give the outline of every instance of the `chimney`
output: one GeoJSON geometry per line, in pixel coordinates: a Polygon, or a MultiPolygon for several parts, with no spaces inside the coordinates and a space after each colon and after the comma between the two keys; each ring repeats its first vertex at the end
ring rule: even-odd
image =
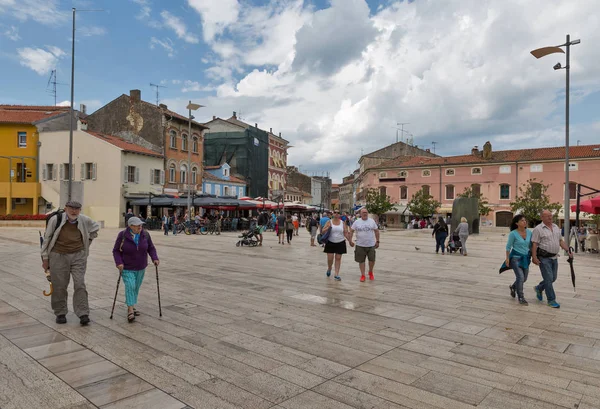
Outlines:
{"type": "Polygon", "coordinates": [[[233,111],[233,119],[237,119],[236,111],[233,111]]]}
{"type": "Polygon", "coordinates": [[[281,139],[281,132],[279,132],[279,136],[281,139]]]}
{"type": "Polygon", "coordinates": [[[131,102],[136,103],[140,102],[141,100],[141,91],[139,90],[130,90],[130,96],[131,102]]]}
{"type": "Polygon", "coordinates": [[[163,103],[159,104],[159,107],[166,110],[167,109],[167,105],[165,104],[161,104],[163,103]]]}
{"type": "Polygon", "coordinates": [[[429,153],[431,152],[429,148],[426,148],[425,151],[429,153]]]}
{"type": "Polygon", "coordinates": [[[272,135],[273,131],[272,133],[272,128],[270,128],[270,132],[272,135]]]}
{"type": "Polygon", "coordinates": [[[80,112],[83,114],[87,114],[87,108],[85,104],[80,104],[80,112]]]}
{"type": "Polygon", "coordinates": [[[255,122],[255,127],[258,128],[258,124],[256,123],[255,122]]]}
{"type": "Polygon", "coordinates": [[[213,115],[213,120],[217,119],[215,118],[217,117],[213,115]]]}
{"type": "Polygon", "coordinates": [[[471,154],[474,155],[478,155],[479,153],[478,146],[474,146],[471,151],[471,154]]]}

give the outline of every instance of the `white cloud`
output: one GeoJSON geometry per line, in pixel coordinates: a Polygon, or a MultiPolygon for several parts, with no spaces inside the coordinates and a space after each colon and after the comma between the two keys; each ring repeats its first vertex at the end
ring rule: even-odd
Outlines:
{"type": "Polygon", "coordinates": [[[151,37],[150,45],[150,49],[154,49],[157,45],[163,48],[167,53],[170,58],[174,58],[175,52],[173,45],[173,41],[168,38],[163,39],[165,40],[160,40],[155,37],[151,37]]]}
{"type": "Polygon", "coordinates": [[[199,43],[199,38],[193,34],[188,32],[187,28],[185,24],[179,17],[175,16],[164,9],[161,13],[164,25],[169,28],[175,32],[178,38],[182,39],[186,42],[193,44],[199,43]]]}
{"type": "Polygon", "coordinates": [[[0,0],[0,15],[4,12],[11,15],[18,20],[22,22],[30,20],[46,25],[53,26],[59,25],[68,21],[69,15],[69,11],[60,9],[59,0],[19,0],[18,2],[13,0],[0,0]]]}
{"type": "Polygon", "coordinates": [[[56,106],[65,107],[70,107],[70,105],[71,105],[69,100],[64,100],[66,101],[63,101],[56,103],[56,106]]]}
{"type": "Polygon", "coordinates": [[[98,36],[105,35],[107,31],[106,30],[105,28],[96,26],[84,26],[80,28],[79,27],[78,31],[83,37],[98,36]]]}
{"type": "Polygon", "coordinates": [[[54,46],[46,46],[46,50],[39,48],[21,48],[17,50],[20,60],[20,64],[33,70],[41,75],[45,75],[51,70],[55,68],[59,60],[67,54],[59,48],[54,46]]]}
{"type": "Polygon", "coordinates": [[[2,33],[12,41],[17,41],[21,39],[18,28],[14,26],[10,26],[2,33]]]}
{"type": "Polygon", "coordinates": [[[212,42],[216,36],[221,35],[228,26],[237,22],[240,9],[240,5],[237,0],[187,0],[189,5],[200,14],[203,26],[203,35],[206,42],[212,42]]]}
{"type": "Polygon", "coordinates": [[[188,92],[206,92],[213,91],[215,87],[201,85],[200,83],[196,81],[187,80],[184,82],[184,86],[181,91],[185,93],[188,92]]]}

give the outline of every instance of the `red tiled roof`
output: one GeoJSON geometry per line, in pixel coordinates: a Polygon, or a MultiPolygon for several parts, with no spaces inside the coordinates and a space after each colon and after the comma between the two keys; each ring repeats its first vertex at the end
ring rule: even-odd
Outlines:
{"type": "MultiPolygon", "coordinates": [[[[205,172],[203,177],[206,179],[223,183],[233,183],[246,185],[246,182],[238,178],[232,176],[231,175],[229,180],[222,179],[215,175],[209,172],[205,172]]],[[[209,167],[205,167],[206,170],[209,167]]]]}
{"type": "Polygon", "coordinates": [[[61,115],[69,112],[70,108],[69,107],[47,106],[35,106],[13,105],[0,105],[0,123],[34,124],[39,121],[61,115]]]}
{"type": "MultiPolygon", "coordinates": [[[[521,161],[535,161],[556,160],[565,159],[565,147],[551,147],[549,148],[542,148],[500,151],[492,151],[492,159],[484,159],[480,154],[473,154],[435,158],[418,156],[414,157],[401,156],[382,163],[373,169],[399,168],[407,168],[412,167],[462,165],[472,164],[501,163],[521,161]]],[[[600,145],[584,145],[582,146],[570,146],[569,151],[570,159],[596,158],[600,158],[600,145]]]]}
{"type": "Polygon", "coordinates": [[[163,155],[151,150],[127,141],[119,137],[104,134],[97,132],[86,130],[85,132],[100,139],[109,143],[125,151],[163,158],[163,155]]]}

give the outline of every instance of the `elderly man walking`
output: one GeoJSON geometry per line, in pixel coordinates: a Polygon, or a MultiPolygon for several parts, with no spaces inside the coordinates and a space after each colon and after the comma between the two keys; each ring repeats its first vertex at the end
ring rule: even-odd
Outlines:
{"type": "Polygon", "coordinates": [[[380,234],[377,224],[373,219],[369,218],[367,209],[363,208],[360,212],[360,218],[354,221],[350,229],[350,233],[349,242],[352,247],[356,244],[355,253],[355,261],[359,263],[361,275],[360,281],[365,282],[365,262],[368,257],[369,264],[369,279],[374,281],[374,273],[373,271],[375,263],[376,250],[379,246],[380,234]],[[356,243],[352,242],[352,236],[356,230],[356,243]]]}
{"type": "Polygon", "coordinates": [[[548,210],[544,210],[541,214],[542,223],[541,223],[533,229],[531,241],[532,241],[532,259],[533,263],[539,266],[543,279],[544,280],[534,287],[538,301],[543,301],[543,292],[546,291],[547,303],[549,307],[556,308],[560,308],[560,304],[556,300],[553,284],[556,281],[558,272],[558,263],[557,256],[561,248],[569,253],[569,257],[574,257],[568,246],[561,236],[561,231],[557,225],[552,222],[552,213],[548,210]]]}
{"type": "Polygon", "coordinates": [[[68,201],[63,211],[50,218],[47,225],[41,252],[44,271],[50,270],[51,280],[54,288],[51,298],[51,305],[56,317],[56,323],[63,324],[67,322],[66,315],[68,311],[68,294],[67,290],[71,275],[74,283],[73,308],[80,321],[80,325],[87,325],[90,321],[89,316],[88,295],[84,280],[91,241],[96,238],[100,225],[88,217],[81,214],[81,203],[74,201],[68,201]]]}

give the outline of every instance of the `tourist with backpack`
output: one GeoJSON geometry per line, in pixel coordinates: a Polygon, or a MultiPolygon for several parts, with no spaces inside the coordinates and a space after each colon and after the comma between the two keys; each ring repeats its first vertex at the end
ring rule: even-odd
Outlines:
{"type": "Polygon", "coordinates": [[[72,275],[74,291],[73,298],[73,307],[75,314],[79,317],[81,325],[86,325],[90,323],[89,314],[88,295],[85,284],[85,276],[90,244],[98,236],[99,224],[81,213],[81,203],[74,201],[68,201],[65,206],[64,211],[54,212],[48,216],[46,228],[41,249],[43,271],[50,271],[51,281],[54,289],[51,295],[51,306],[56,317],[56,323],[63,324],[67,322],[66,316],[68,312],[68,294],[67,289],[72,275]]]}
{"type": "Polygon", "coordinates": [[[158,258],[156,249],[148,232],[143,229],[143,223],[138,217],[133,217],[129,219],[127,228],[119,233],[116,239],[113,249],[113,257],[117,268],[122,277],[125,288],[126,303],[128,308],[127,320],[131,324],[140,313],[135,308],[139,293],[140,288],[144,278],[146,268],[148,264],[148,257],[149,255],[154,265],[158,266],[160,262],[158,258]]]}

